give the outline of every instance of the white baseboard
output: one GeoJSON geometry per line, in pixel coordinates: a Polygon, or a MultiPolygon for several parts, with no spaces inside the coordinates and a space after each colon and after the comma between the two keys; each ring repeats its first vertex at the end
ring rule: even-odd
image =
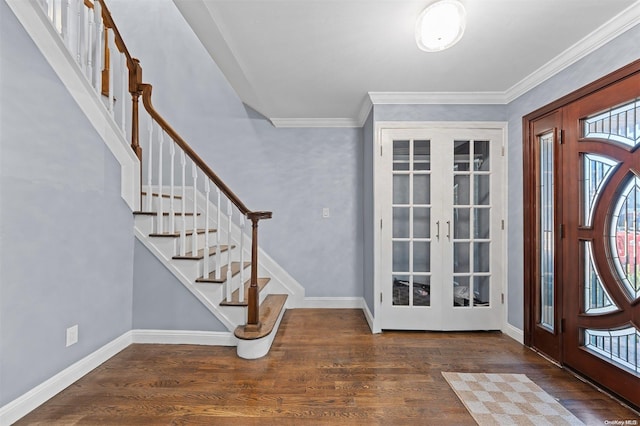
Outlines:
{"type": "Polygon", "coordinates": [[[310,308],[333,309],[361,309],[365,300],[361,297],[305,297],[301,308],[310,308]]]}
{"type": "Polygon", "coordinates": [[[237,346],[237,338],[230,332],[193,331],[173,330],[142,330],[138,329],[131,331],[132,335],[132,343],[145,344],[185,344],[198,345],[221,346],[237,346]]]}
{"type": "Polygon", "coordinates": [[[502,332],[518,342],[524,345],[524,335],[523,330],[520,329],[506,322],[504,328],[503,326],[502,332]]]}
{"type": "Polygon", "coordinates": [[[363,298],[362,303],[362,309],[368,324],[372,333],[377,334],[375,333],[379,333],[382,331],[380,329],[376,329],[375,324],[374,317],[369,308],[365,300],[363,298]]]}
{"type": "Polygon", "coordinates": [[[72,384],[97,367],[124,349],[132,343],[132,336],[131,332],[127,332],[99,349],[73,364],[39,385],[4,406],[0,408],[0,425],[9,425],[15,422],[72,384]]]}

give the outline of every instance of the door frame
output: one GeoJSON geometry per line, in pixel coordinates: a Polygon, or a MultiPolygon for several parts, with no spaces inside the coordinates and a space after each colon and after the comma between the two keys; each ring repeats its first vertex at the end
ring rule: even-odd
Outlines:
{"type": "MultiPolygon", "coordinates": [[[[538,251],[535,245],[536,240],[531,237],[537,230],[537,213],[534,208],[537,204],[535,187],[536,181],[534,174],[537,161],[535,156],[537,151],[536,144],[537,138],[534,130],[534,123],[568,105],[640,72],[640,59],[629,64],[534,111],[524,116],[522,120],[523,138],[523,205],[524,221],[523,225],[524,289],[524,345],[534,347],[533,336],[536,325],[536,313],[534,309],[537,296],[536,292],[537,260],[538,251]]],[[[555,335],[559,352],[557,362],[562,363],[562,304],[556,303],[555,317],[559,319],[556,324],[557,329],[555,335]]],[[[558,226],[555,231],[559,231],[558,226]]]]}
{"type": "Polygon", "coordinates": [[[502,213],[504,228],[501,239],[503,247],[501,264],[503,268],[500,272],[503,278],[502,289],[503,296],[501,330],[508,334],[507,323],[508,308],[507,303],[508,297],[507,293],[508,289],[506,278],[508,273],[507,252],[507,245],[508,225],[507,221],[508,203],[508,187],[507,183],[508,169],[507,156],[508,138],[508,122],[504,121],[377,121],[374,126],[373,143],[373,191],[372,198],[374,208],[373,223],[373,253],[374,283],[373,287],[374,313],[371,326],[373,334],[382,332],[380,315],[381,309],[380,295],[385,281],[380,271],[381,265],[381,240],[380,223],[382,216],[381,210],[380,197],[376,195],[382,184],[381,162],[382,136],[383,130],[422,130],[435,128],[448,130],[463,129],[489,129],[502,131],[503,144],[501,156],[504,162],[502,169],[502,180],[506,183],[502,187],[502,213]]]}

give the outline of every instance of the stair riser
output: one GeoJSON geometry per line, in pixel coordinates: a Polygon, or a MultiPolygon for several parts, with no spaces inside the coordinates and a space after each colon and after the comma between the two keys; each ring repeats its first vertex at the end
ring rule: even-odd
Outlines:
{"type": "MultiPolygon", "coordinates": [[[[160,201],[160,197],[154,196],[151,201],[151,209],[149,209],[148,198],[147,196],[143,196],[142,205],[142,209],[145,211],[157,211],[162,203],[162,208],[165,212],[170,210],[171,202],[170,198],[163,197],[160,201]]],[[[182,211],[182,199],[174,198],[173,202],[174,210],[177,211],[182,211]]],[[[192,203],[185,199],[185,211],[192,211],[192,203]]]]}
{"type": "MultiPolygon", "coordinates": [[[[194,280],[203,276],[205,268],[204,267],[205,263],[204,259],[200,260],[172,259],[173,263],[182,270],[189,271],[189,275],[188,276],[194,280]]],[[[227,264],[229,255],[226,251],[218,258],[212,255],[209,259],[209,265],[210,277],[215,277],[216,260],[219,259],[221,267],[227,264]]],[[[245,272],[246,278],[250,277],[247,272],[245,272]]],[[[234,260],[234,254],[231,253],[232,260],[234,260]]]]}

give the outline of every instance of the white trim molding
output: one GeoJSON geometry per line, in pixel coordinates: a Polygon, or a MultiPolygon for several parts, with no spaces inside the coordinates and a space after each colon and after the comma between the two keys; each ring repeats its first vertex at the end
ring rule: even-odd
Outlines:
{"type": "Polygon", "coordinates": [[[524,331],[506,322],[502,330],[503,333],[520,343],[524,345],[524,331]]]}
{"type": "Polygon", "coordinates": [[[137,329],[131,331],[132,337],[132,343],[139,344],[184,344],[195,345],[218,346],[237,346],[237,339],[232,332],[199,331],[179,330],[153,330],[137,329]]]}

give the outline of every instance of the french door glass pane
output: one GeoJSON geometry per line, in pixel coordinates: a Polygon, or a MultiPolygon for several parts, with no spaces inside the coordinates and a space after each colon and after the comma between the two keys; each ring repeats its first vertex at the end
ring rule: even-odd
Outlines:
{"type": "Polygon", "coordinates": [[[454,208],[454,218],[453,235],[454,239],[466,239],[470,238],[470,216],[471,208],[454,208]]]}
{"type": "Polygon", "coordinates": [[[413,241],[413,271],[418,272],[430,272],[430,242],[421,242],[413,241]]]}
{"type": "Polygon", "coordinates": [[[474,141],[474,170],[479,171],[489,171],[490,167],[489,145],[489,141],[474,141]]]}
{"type": "Polygon", "coordinates": [[[413,207],[413,238],[430,238],[430,223],[431,217],[430,212],[430,208],[421,208],[413,207]]]}
{"type": "Polygon", "coordinates": [[[428,205],[431,201],[430,180],[431,176],[428,174],[413,174],[413,204],[424,205],[428,205]]]}
{"type": "Polygon", "coordinates": [[[408,238],[410,233],[410,209],[407,207],[393,207],[393,238],[408,238]]]}
{"type": "Polygon", "coordinates": [[[393,275],[393,297],[392,304],[398,306],[409,306],[409,292],[411,285],[409,280],[409,276],[403,275],[393,275]]]}
{"type": "Polygon", "coordinates": [[[470,166],[469,168],[471,158],[470,145],[470,141],[466,140],[455,140],[454,143],[454,171],[470,171],[470,166]]]}
{"type": "Polygon", "coordinates": [[[454,175],[453,205],[470,205],[470,175],[454,175]]]}
{"type": "Polygon", "coordinates": [[[409,242],[403,241],[393,241],[393,253],[392,257],[393,271],[396,272],[409,272],[409,242]]]}
{"type": "Polygon", "coordinates": [[[539,227],[540,231],[540,251],[539,255],[540,261],[540,281],[539,286],[540,304],[539,308],[540,324],[550,330],[554,330],[554,259],[555,255],[554,248],[554,173],[554,133],[547,133],[539,138],[540,156],[540,187],[539,191],[540,219],[539,227]]]}
{"type": "Polygon", "coordinates": [[[413,170],[420,171],[427,170],[431,170],[430,155],[430,140],[415,140],[414,145],[413,170]]]}
{"type": "Polygon", "coordinates": [[[393,170],[409,170],[409,140],[393,140],[393,170]]]}
{"type": "Polygon", "coordinates": [[[410,199],[409,198],[410,193],[409,190],[409,175],[403,174],[394,174],[393,179],[393,204],[400,204],[405,205],[409,204],[410,199]]]}
{"type": "Polygon", "coordinates": [[[474,239],[489,239],[490,235],[490,208],[480,208],[476,207],[474,210],[474,223],[473,227],[474,231],[474,239]]]}

